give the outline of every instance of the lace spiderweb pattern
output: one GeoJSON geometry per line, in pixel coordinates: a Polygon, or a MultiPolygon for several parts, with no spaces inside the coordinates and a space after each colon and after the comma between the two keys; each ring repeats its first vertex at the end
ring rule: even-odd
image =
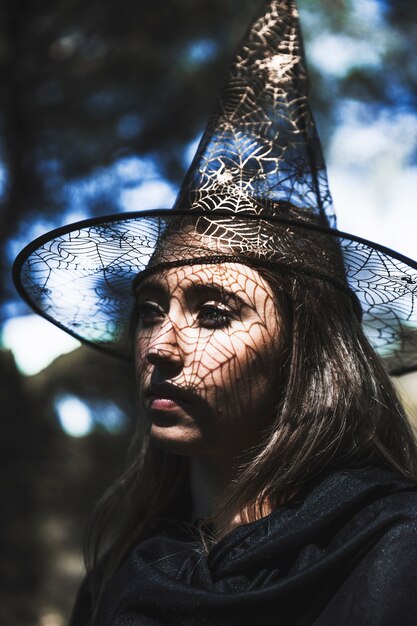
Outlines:
{"type": "MultiPolygon", "coordinates": [[[[149,261],[160,243],[162,236],[178,218],[166,211],[159,215],[140,215],[123,219],[116,216],[111,221],[85,225],[76,230],[58,233],[54,238],[43,243],[34,242],[32,250],[19,258],[16,268],[20,275],[20,287],[29,303],[40,313],[81,340],[94,344],[106,351],[128,356],[130,351],[129,325],[133,304],[132,284],[135,277],[149,266],[149,261]]],[[[345,237],[338,237],[342,252],[349,285],[361,302],[364,313],[364,328],[373,346],[383,358],[392,373],[400,373],[414,369],[417,361],[417,266],[411,267],[402,260],[368,243],[345,237]]],[[[224,251],[219,247],[208,250],[205,244],[199,248],[197,244],[193,250],[193,257],[204,256],[206,263],[224,251]]],[[[179,233],[178,250],[186,246],[189,235],[179,233]]],[[[287,262],[284,257],[283,264],[277,263],[279,270],[294,264],[294,258],[287,262]]],[[[184,261],[184,254],[178,254],[178,259],[184,261]]],[[[170,263],[175,264],[171,250],[170,263]]],[[[327,238],[333,239],[335,235],[327,234],[327,238]]]]}
{"type": "Polygon", "coordinates": [[[293,207],[293,217],[298,220],[313,221],[332,227],[336,225],[320,143],[307,99],[308,81],[296,6],[292,0],[269,0],[249,30],[236,55],[223,89],[217,110],[211,118],[178,197],[176,207],[203,209],[208,211],[229,210],[234,213],[252,211],[258,214],[282,215],[282,204],[293,207]]]}

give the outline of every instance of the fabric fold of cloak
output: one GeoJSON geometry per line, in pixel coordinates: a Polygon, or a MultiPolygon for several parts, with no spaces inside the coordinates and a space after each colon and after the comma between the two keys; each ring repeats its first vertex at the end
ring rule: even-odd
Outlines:
{"type": "MultiPolygon", "coordinates": [[[[341,626],[408,626],[415,623],[417,614],[417,485],[387,470],[373,468],[332,472],[306,493],[259,521],[235,528],[205,555],[195,527],[177,522],[160,522],[153,534],[138,545],[110,582],[105,592],[97,623],[101,626],[157,626],[260,625],[290,626],[294,625],[341,626]]],[[[80,592],[69,626],[82,626],[87,623],[90,612],[87,581],[80,592]]]]}

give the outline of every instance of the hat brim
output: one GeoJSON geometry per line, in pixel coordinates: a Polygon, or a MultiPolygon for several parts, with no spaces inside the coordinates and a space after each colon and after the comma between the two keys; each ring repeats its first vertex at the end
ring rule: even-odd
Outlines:
{"type": "MultiPolygon", "coordinates": [[[[13,276],[17,290],[33,310],[77,339],[102,351],[127,359],[131,358],[130,322],[134,300],[132,285],[136,276],[146,268],[167,225],[180,216],[190,216],[190,210],[160,209],[94,218],[57,228],[34,240],[21,251],[14,263],[13,276]]],[[[392,376],[417,370],[417,262],[386,247],[348,233],[308,223],[271,216],[239,213],[239,219],[280,224],[303,231],[322,233],[338,240],[342,253],[347,281],[360,303],[363,313],[364,330],[377,353],[383,358],[392,376]]],[[[197,259],[184,255],[181,264],[195,264],[197,259]]],[[[208,255],[197,262],[215,263],[213,256],[208,255]]],[[[218,211],[215,218],[230,217],[230,213],[218,211]]],[[[204,211],[193,211],[193,216],[208,217],[204,211]]],[[[322,273],[319,277],[334,283],[329,272],[329,277],[322,273]]],[[[259,261],[258,265],[269,265],[265,259],[259,261]]],[[[273,265],[279,268],[280,264],[274,261],[273,265]]],[[[297,270],[297,266],[287,268],[297,270]]]]}

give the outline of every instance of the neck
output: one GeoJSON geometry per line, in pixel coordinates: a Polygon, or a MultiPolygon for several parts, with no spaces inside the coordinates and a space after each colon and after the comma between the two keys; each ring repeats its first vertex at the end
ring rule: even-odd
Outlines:
{"type": "MultiPolygon", "coordinates": [[[[222,459],[205,456],[196,456],[190,458],[190,482],[193,505],[194,516],[197,518],[210,518],[216,515],[221,500],[235,473],[235,468],[229,463],[222,462],[222,459]]],[[[228,521],[226,525],[223,523],[215,524],[214,531],[215,534],[224,534],[242,522],[239,514],[235,512],[228,512],[228,521]]]]}
{"type": "Polygon", "coordinates": [[[190,458],[190,480],[194,514],[198,518],[205,518],[213,516],[215,513],[219,502],[228,483],[229,472],[225,471],[224,464],[217,459],[205,456],[195,456],[190,458]]]}

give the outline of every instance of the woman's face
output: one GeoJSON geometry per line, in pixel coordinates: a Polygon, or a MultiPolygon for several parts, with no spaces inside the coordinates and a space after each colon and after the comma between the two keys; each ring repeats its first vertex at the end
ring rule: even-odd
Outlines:
{"type": "Polygon", "coordinates": [[[270,286],[257,271],[242,264],[225,263],[221,265],[193,265],[165,270],[150,276],[141,283],[137,291],[138,322],[135,337],[135,359],[141,409],[150,421],[152,439],[160,447],[178,454],[234,454],[258,442],[260,431],[272,417],[279,397],[277,370],[280,352],[280,319],[270,286]]]}

